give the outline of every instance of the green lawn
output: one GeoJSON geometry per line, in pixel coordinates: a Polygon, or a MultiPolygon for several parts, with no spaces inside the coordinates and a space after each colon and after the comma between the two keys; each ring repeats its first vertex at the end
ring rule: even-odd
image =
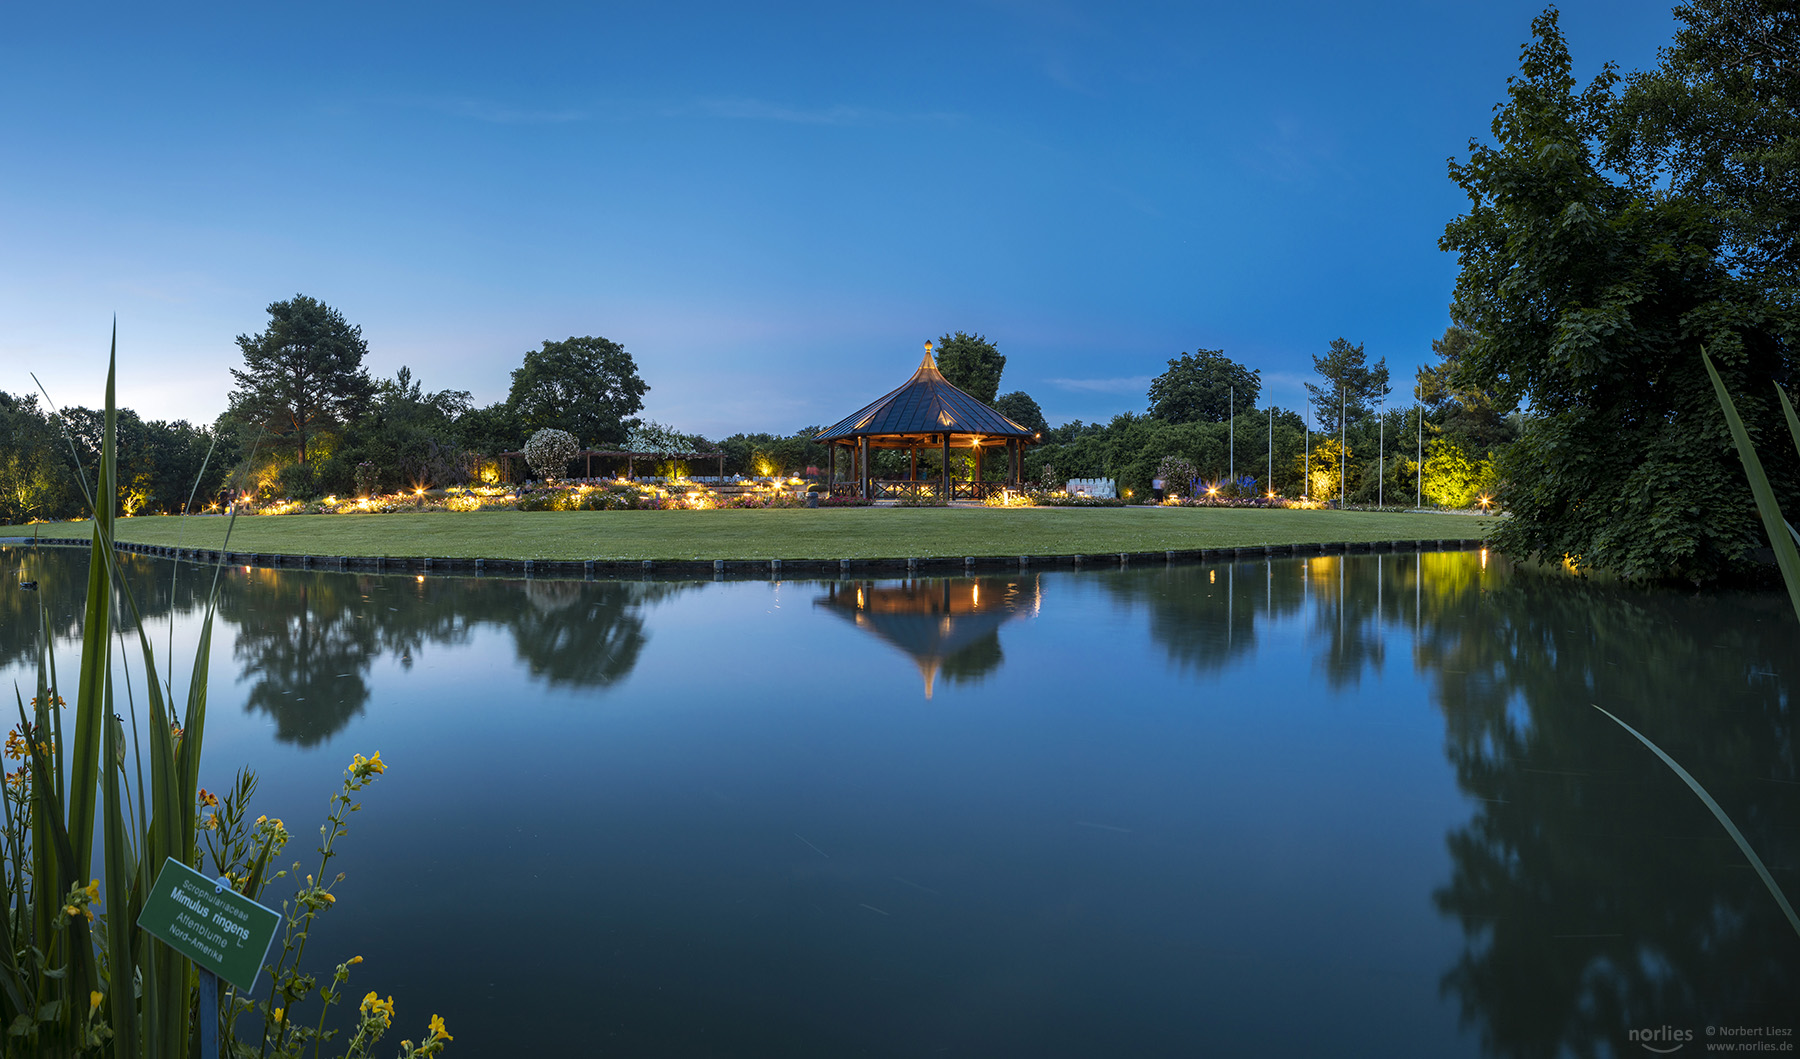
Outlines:
{"type": "MultiPolygon", "coordinates": [[[[1098,554],[1274,544],[1485,537],[1493,518],[1456,514],[1295,510],[1167,508],[1027,509],[948,508],[851,508],[701,511],[505,512],[240,517],[229,544],[233,551],[320,555],[516,559],[850,559],[961,556],[1098,554]]],[[[228,521],[215,517],[120,519],[117,535],[122,542],[217,549],[228,521]]],[[[0,527],[0,536],[88,536],[89,522],[0,527]]]]}

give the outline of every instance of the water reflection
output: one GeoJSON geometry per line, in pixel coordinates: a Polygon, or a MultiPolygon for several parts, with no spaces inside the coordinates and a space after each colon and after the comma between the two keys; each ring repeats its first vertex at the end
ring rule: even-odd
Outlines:
{"type": "Polygon", "coordinates": [[[429,650],[464,645],[482,625],[507,631],[530,676],[552,686],[604,688],[630,674],[648,637],[645,625],[645,607],[692,585],[674,582],[648,583],[454,579],[252,570],[221,599],[220,616],[236,628],[235,656],[241,664],[239,680],[251,683],[245,709],[268,713],[281,740],[311,746],[337,732],[368,704],[368,670],[375,659],[387,655],[409,668],[429,650]]]}
{"type": "Polygon", "coordinates": [[[1472,820],[1448,837],[1455,870],[1434,901],[1464,927],[1467,948],[1443,981],[1493,1056],[1592,1054],[1599,1041],[1623,1050],[1634,1027],[1790,1024],[1800,988],[1800,941],[1724,831],[1681,782],[1589,703],[1602,704],[1657,741],[1719,799],[1790,896],[1800,894],[1800,790],[1792,705],[1795,623],[1780,596],[1735,594],[1697,596],[1624,590],[1526,570],[1493,581],[1466,569],[1463,576],[1427,581],[1417,664],[1434,679],[1447,730],[1446,752],[1462,789],[1481,804],[1472,820]]]}
{"type": "MultiPolygon", "coordinates": [[[[1795,622],[1780,595],[1645,593],[1522,569],[1479,553],[1399,553],[1073,573],[804,584],[816,601],[753,631],[717,621],[714,605],[756,600],[761,585],[418,578],[300,571],[227,571],[218,636],[236,655],[246,706],[287,743],[314,746],[371,708],[372,694],[401,698],[427,681],[383,682],[375,662],[484,664],[509,653],[526,680],[618,696],[660,630],[670,645],[709,635],[708,650],[730,650],[747,631],[781,644],[805,638],[807,621],[854,623],[867,652],[904,651],[930,697],[937,683],[987,681],[1003,695],[969,697],[969,710],[819,710],[813,695],[700,667],[687,700],[734,704],[665,729],[654,711],[559,711],[556,722],[585,736],[548,741],[528,722],[494,735],[488,711],[463,706],[467,728],[420,734],[401,711],[387,738],[414,738],[418,770],[502,738],[516,752],[565,762],[520,779],[540,804],[564,807],[570,834],[605,816],[609,839],[528,855],[532,872],[611,880],[610,900],[650,924],[635,959],[660,960],[653,989],[678,987],[729,936],[754,966],[791,944],[793,997],[761,970],[743,974],[810,1015],[831,989],[900,1022],[887,981],[863,995],[841,970],[843,930],[885,930],[900,910],[877,884],[921,902],[903,937],[918,952],[878,949],[869,973],[912,966],[957,999],[1008,973],[1010,953],[1069,940],[1058,924],[1117,939],[1114,910],[1143,910],[1149,943],[1108,948],[1068,966],[1155,967],[1175,1012],[1255,971],[1198,960],[1161,964],[1168,935],[1218,951],[1246,923],[1242,951],[1303,953],[1257,984],[1295,978],[1295,968],[1374,963],[1322,933],[1295,941],[1283,925],[1308,914],[1331,927],[1368,916],[1372,935],[1432,934],[1413,949],[1419,999],[1369,1018],[1464,1025],[1467,1037],[1436,1042],[1498,1056],[1622,1054],[1634,1027],[1787,1024],[1800,982],[1800,941],[1717,823],[1675,776],[1589,704],[1605,705],[1655,739],[1716,794],[1791,896],[1800,896],[1800,756],[1794,740],[1795,622]],[[1371,875],[1395,906],[1346,905],[1342,883],[1363,853],[1409,831],[1420,854],[1383,860],[1371,875]],[[1301,878],[1270,911],[1228,884],[1254,875],[1272,845],[1283,857],[1261,885],[1301,878]],[[831,887],[843,882],[846,919],[792,941],[831,887]],[[1430,726],[1411,743],[1379,735],[1353,747],[1359,717],[1430,726]],[[1036,696],[1049,704],[1026,730],[983,703],[1036,696]],[[1395,773],[1386,803],[1353,757],[1377,747],[1395,773]],[[698,908],[721,933],[682,947],[698,908]],[[1241,708],[1194,711],[1196,691],[1241,708]],[[1392,815],[1430,801],[1430,824],[1392,815]],[[658,607],[677,593],[699,594],[694,607],[658,607]],[[605,864],[576,858],[586,848],[609,850],[605,864]],[[1068,666],[1074,652],[1092,652],[1095,666],[1068,666]],[[1273,775],[1255,806],[1240,797],[1273,775]],[[641,911],[668,897],[667,919],[641,911]]],[[[42,593],[0,585],[0,665],[28,655],[41,598],[58,638],[74,637],[86,553],[1,551],[10,572],[29,562],[42,593]]],[[[211,573],[122,556],[149,619],[195,612],[211,573]]],[[[1069,989],[1020,988],[1033,1001],[1088,996],[1108,980],[1068,970],[1069,989]]],[[[432,793],[474,815],[493,808],[454,780],[432,793]]],[[[1318,997],[1349,990],[1356,974],[1317,971],[1318,997]]],[[[711,992],[714,1015],[745,988],[736,978],[711,992]]],[[[851,647],[829,664],[850,673],[868,657],[851,647]]],[[[656,1040],[655,1028],[621,1005],[614,1015],[656,1040]]],[[[934,1018],[961,1018],[963,1000],[943,999],[934,1018]]],[[[577,948],[623,943],[594,931],[577,948]]],[[[428,837],[449,847],[467,836],[443,830],[428,837]]]]}
{"type": "Polygon", "coordinates": [[[1042,604],[1042,583],[1035,575],[914,580],[897,583],[868,581],[828,583],[815,605],[850,620],[910,656],[921,673],[925,699],[932,698],[936,679],[941,675],[949,683],[979,682],[1002,665],[1004,656],[997,631],[1011,619],[1036,611],[1042,604]]]}

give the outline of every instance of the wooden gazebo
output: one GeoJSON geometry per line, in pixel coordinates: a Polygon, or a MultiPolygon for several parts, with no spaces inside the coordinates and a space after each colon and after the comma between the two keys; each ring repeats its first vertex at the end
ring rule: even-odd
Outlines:
{"type": "Polygon", "coordinates": [[[832,494],[867,498],[940,497],[944,499],[980,499],[1001,488],[1018,488],[1023,476],[1023,448],[1039,439],[1037,435],[950,383],[938,370],[928,342],[923,361],[908,382],[815,436],[814,441],[828,445],[828,478],[832,494]],[[876,479],[871,473],[871,450],[904,449],[910,454],[906,479],[876,479]],[[973,450],[974,470],[968,481],[952,479],[950,455],[953,450],[973,450]],[[1007,456],[1007,472],[1004,482],[983,482],[985,457],[1001,451],[1007,456]],[[938,449],[942,457],[940,474],[929,478],[919,478],[918,455],[924,449],[938,449]],[[848,471],[852,481],[839,482],[839,466],[848,471]]]}

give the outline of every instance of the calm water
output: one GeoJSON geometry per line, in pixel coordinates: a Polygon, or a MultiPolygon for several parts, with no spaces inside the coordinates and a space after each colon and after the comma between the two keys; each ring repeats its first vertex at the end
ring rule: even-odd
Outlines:
{"type": "MultiPolygon", "coordinates": [[[[319,968],[362,953],[353,989],[395,994],[401,1037],[443,1012],[462,1055],[781,1056],[1466,1055],[1643,1054],[1630,1029],[1800,1024],[1800,941],[1722,829],[1675,776],[1589,704],[1610,708],[1660,743],[1714,792],[1795,899],[1800,897],[1800,777],[1794,703],[1800,628],[1780,595],[1641,593],[1506,567],[1497,557],[1455,552],[951,579],[699,583],[484,580],[232,569],[222,591],[203,784],[217,791],[247,762],[263,779],[255,810],[287,819],[301,854],[351,753],[379,751],[391,765],[342,842],[340,901],[312,942],[319,968]]],[[[37,599],[49,604],[66,673],[86,554],[0,549],[0,676],[26,684],[37,599]],[[11,585],[20,567],[44,586],[35,598],[11,585]]],[[[155,636],[189,658],[200,579],[168,562],[128,559],[155,636]]]]}

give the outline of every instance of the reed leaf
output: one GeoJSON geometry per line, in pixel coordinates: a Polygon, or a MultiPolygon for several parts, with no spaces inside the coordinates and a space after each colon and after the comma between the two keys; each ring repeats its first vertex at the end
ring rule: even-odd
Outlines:
{"type": "Polygon", "coordinates": [[[1716,800],[1690,773],[1652,741],[1620,718],[1596,704],[1590,704],[1597,710],[1612,720],[1649,749],[1689,787],[1707,807],[1724,828],[1753,867],[1797,934],[1800,935],[1800,917],[1779,887],[1764,863],[1735,824],[1716,800]]]}
{"type": "MultiPolygon", "coordinates": [[[[1757,507],[1796,614],[1800,617],[1800,549],[1792,529],[1784,519],[1770,482],[1732,399],[1710,357],[1702,350],[1701,355],[1745,470],[1757,507]]],[[[1791,430],[1795,431],[1796,443],[1800,447],[1800,424],[1796,424],[1793,410],[1783,393],[1782,398],[1791,430]]]]}

